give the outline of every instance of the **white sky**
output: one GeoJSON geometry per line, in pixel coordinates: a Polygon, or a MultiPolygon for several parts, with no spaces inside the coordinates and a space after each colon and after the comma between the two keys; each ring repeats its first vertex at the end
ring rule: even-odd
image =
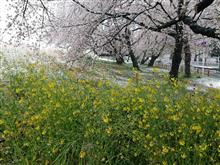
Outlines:
{"type": "Polygon", "coordinates": [[[7,10],[8,6],[7,7],[8,2],[5,1],[7,0],[0,0],[0,25],[1,27],[5,25],[5,22],[4,22],[6,18],[6,15],[11,12],[7,10]]]}
{"type": "MultiPolygon", "coordinates": [[[[13,15],[13,10],[9,10],[9,5],[8,7],[9,2],[11,1],[9,0],[8,1],[9,1],[8,3],[7,1],[8,0],[2,0],[0,0],[0,44],[3,43],[8,42],[10,39],[11,37],[12,36],[7,33],[8,31],[7,32],[3,34],[3,33],[5,30],[8,24],[7,21],[7,15],[13,15]]],[[[32,42],[28,39],[27,39],[27,43],[32,42]]],[[[11,32],[9,33],[13,34],[13,32],[11,32]]]]}
{"type": "Polygon", "coordinates": [[[7,14],[10,14],[10,10],[9,12],[7,4],[9,3],[5,0],[0,0],[0,40],[1,42],[3,37],[2,35],[3,31],[6,27],[7,26],[6,22],[6,18],[7,14]]]}

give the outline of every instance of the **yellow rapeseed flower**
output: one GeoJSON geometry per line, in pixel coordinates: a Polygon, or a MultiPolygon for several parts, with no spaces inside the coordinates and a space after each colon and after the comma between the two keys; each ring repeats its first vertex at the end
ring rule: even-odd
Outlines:
{"type": "Polygon", "coordinates": [[[86,152],[84,151],[80,151],[80,158],[82,159],[86,156],[86,152]]]}
{"type": "Polygon", "coordinates": [[[50,84],[49,82],[49,87],[50,89],[54,89],[55,87],[55,85],[52,81],[50,84]]]}
{"type": "Polygon", "coordinates": [[[43,130],[42,135],[44,135],[48,132],[46,130],[43,130]]]}
{"type": "Polygon", "coordinates": [[[170,116],[170,119],[174,121],[178,121],[179,120],[179,116],[177,115],[174,115],[170,116]]]}
{"type": "Polygon", "coordinates": [[[220,131],[219,129],[216,133],[217,137],[220,138],[220,131]]]}
{"type": "Polygon", "coordinates": [[[60,108],[61,106],[61,105],[58,101],[55,105],[56,108],[60,108]]]}
{"type": "Polygon", "coordinates": [[[47,160],[45,161],[45,165],[49,165],[50,162],[47,160]]]}
{"type": "Polygon", "coordinates": [[[185,144],[185,141],[183,140],[179,140],[179,144],[182,146],[186,145],[185,144]]]}
{"type": "Polygon", "coordinates": [[[203,145],[199,145],[197,149],[199,152],[203,152],[207,150],[208,146],[207,144],[201,144],[203,145]]]}
{"type": "Polygon", "coordinates": [[[102,115],[102,119],[104,123],[108,124],[110,120],[109,119],[108,115],[104,115],[103,117],[102,115]]]}
{"type": "Polygon", "coordinates": [[[201,133],[202,129],[200,125],[193,125],[191,128],[191,130],[196,132],[196,134],[197,134],[201,133]]]}
{"type": "Polygon", "coordinates": [[[16,88],[15,92],[17,93],[17,94],[21,92],[21,89],[20,88],[16,88]]]}
{"type": "Polygon", "coordinates": [[[187,157],[185,153],[183,153],[182,155],[181,153],[181,158],[185,159],[187,157]]]}
{"type": "Polygon", "coordinates": [[[21,97],[19,101],[19,105],[20,104],[24,103],[24,97],[21,97]]]}
{"type": "Polygon", "coordinates": [[[40,130],[40,126],[36,126],[38,127],[35,127],[35,130],[39,131],[40,130]]]}
{"type": "Polygon", "coordinates": [[[152,147],[154,146],[154,142],[152,141],[151,140],[149,146],[152,147]]]}
{"type": "Polygon", "coordinates": [[[61,145],[63,145],[65,141],[64,139],[61,139],[60,142],[61,145]]]}
{"type": "Polygon", "coordinates": [[[5,135],[11,135],[12,133],[12,132],[8,130],[4,130],[3,133],[5,135]]]}
{"type": "Polygon", "coordinates": [[[99,88],[103,86],[103,82],[102,81],[98,81],[98,84],[97,85],[99,88]]]}
{"type": "Polygon", "coordinates": [[[55,154],[60,150],[57,148],[53,148],[52,151],[53,154],[55,154]]]}
{"type": "Polygon", "coordinates": [[[0,125],[3,125],[4,124],[4,120],[1,120],[0,118],[0,125]]]}
{"type": "Polygon", "coordinates": [[[167,161],[163,161],[162,164],[164,165],[168,165],[167,161]]]}
{"type": "Polygon", "coordinates": [[[162,150],[162,154],[167,154],[169,152],[169,148],[165,146],[163,146],[162,150]]]}
{"type": "Polygon", "coordinates": [[[112,132],[112,127],[110,127],[106,129],[106,132],[109,134],[113,133],[112,132]]]}

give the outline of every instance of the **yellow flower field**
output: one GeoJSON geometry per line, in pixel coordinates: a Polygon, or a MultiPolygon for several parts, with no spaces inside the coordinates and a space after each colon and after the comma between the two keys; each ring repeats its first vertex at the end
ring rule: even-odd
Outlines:
{"type": "Polygon", "coordinates": [[[31,69],[26,73],[21,73],[10,77],[10,81],[5,90],[0,91],[0,164],[55,164],[59,165],[86,164],[113,164],[111,165],[146,164],[216,164],[220,162],[220,90],[209,90],[205,92],[197,91],[188,91],[182,82],[176,82],[172,84],[166,79],[153,79],[142,83],[135,80],[129,80],[127,86],[122,87],[107,81],[92,81],[84,79],[77,79],[67,73],[63,76],[52,76],[46,73],[44,69],[38,70],[31,69]]]}

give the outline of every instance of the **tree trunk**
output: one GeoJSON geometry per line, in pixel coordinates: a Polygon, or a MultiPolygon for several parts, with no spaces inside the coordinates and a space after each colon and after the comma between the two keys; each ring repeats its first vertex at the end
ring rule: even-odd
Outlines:
{"type": "MultiPolygon", "coordinates": [[[[175,46],[173,56],[171,70],[169,74],[170,74],[170,78],[174,78],[176,79],[178,78],[178,74],[180,65],[182,58],[183,39],[183,22],[180,22],[176,24],[176,29],[175,46]]],[[[179,0],[178,3],[178,18],[181,19],[184,15],[183,9],[184,1],[185,0],[179,0]]]]}
{"type": "Polygon", "coordinates": [[[117,64],[121,65],[122,64],[124,63],[124,60],[122,56],[116,54],[116,60],[117,64]]]}
{"type": "Polygon", "coordinates": [[[117,44],[116,41],[111,42],[113,43],[110,42],[112,49],[113,47],[113,52],[112,54],[112,50],[110,54],[114,57],[115,57],[116,61],[116,63],[120,65],[124,63],[124,61],[123,57],[121,53],[121,49],[120,46],[118,50],[117,48],[117,44]]]}
{"type": "Polygon", "coordinates": [[[163,52],[166,46],[167,41],[166,43],[167,39],[167,37],[163,45],[159,51],[159,52],[156,56],[154,55],[151,56],[151,59],[149,63],[148,64],[149,68],[150,67],[154,66],[154,64],[157,59],[158,57],[159,59],[159,57],[163,52]]]}
{"type": "Polygon", "coordinates": [[[141,65],[145,64],[146,62],[149,58],[148,56],[147,58],[147,51],[142,52],[144,53],[144,54],[142,58],[140,64],[141,62],[141,65]]]}
{"type": "Polygon", "coordinates": [[[179,67],[182,59],[181,53],[182,55],[182,49],[183,45],[180,43],[179,43],[176,41],[174,52],[173,56],[171,69],[170,74],[170,78],[178,78],[179,67]]]}
{"type": "Polygon", "coordinates": [[[135,68],[138,70],[140,70],[137,60],[134,54],[132,49],[129,50],[129,55],[131,58],[134,69],[135,68]]]}
{"type": "Polygon", "coordinates": [[[190,78],[191,76],[191,55],[192,57],[190,47],[188,39],[188,38],[187,36],[184,40],[184,46],[185,60],[185,77],[190,78]]]}
{"type": "Polygon", "coordinates": [[[149,57],[143,57],[140,63],[142,64],[140,65],[143,65],[148,61],[149,57]]]}
{"type": "Polygon", "coordinates": [[[151,56],[150,62],[148,63],[148,67],[153,67],[156,60],[159,56],[153,56],[155,55],[151,56]]]}
{"type": "Polygon", "coordinates": [[[134,68],[137,68],[135,69],[140,70],[137,59],[136,58],[133,51],[130,39],[131,33],[129,29],[127,28],[126,27],[125,34],[125,38],[128,50],[128,53],[131,58],[132,63],[134,68]]]}
{"type": "Polygon", "coordinates": [[[173,55],[172,62],[171,70],[169,74],[170,74],[170,78],[174,78],[177,79],[178,77],[179,67],[182,59],[182,55],[183,41],[183,26],[181,22],[180,24],[176,25],[177,37],[176,35],[175,42],[175,46],[173,55]]]}
{"type": "Polygon", "coordinates": [[[195,10],[196,14],[197,14],[202,11],[209,6],[215,1],[213,0],[204,0],[200,1],[197,5],[196,3],[195,10]]]}

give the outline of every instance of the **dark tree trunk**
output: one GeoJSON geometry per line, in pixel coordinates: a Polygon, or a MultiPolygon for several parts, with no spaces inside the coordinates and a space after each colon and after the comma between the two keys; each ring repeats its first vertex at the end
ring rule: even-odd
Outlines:
{"type": "Polygon", "coordinates": [[[124,63],[124,59],[123,58],[117,50],[115,46],[114,48],[114,55],[116,58],[116,63],[120,65],[124,63]]]}
{"type": "Polygon", "coordinates": [[[173,56],[171,69],[170,74],[170,78],[178,78],[179,67],[182,59],[181,53],[182,55],[182,47],[184,46],[176,41],[174,52],[173,56]]]}
{"type": "Polygon", "coordinates": [[[142,64],[140,65],[143,65],[148,61],[149,57],[143,57],[140,63],[142,64]]]}
{"type": "Polygon", "coordinates": [[[194,58],[194,62],[198,61],[197,60],[198,55],[195,55],[194,58]]]}
{"type": "Polygon", "coordinates": [[[141,62],[141,65],[145,64],[149,58],[148,56],[147,58],[147,51],[142,52],[144,53],[143,57],[142,58],[140,64],[141,62]]]}
{"type": "Polygon", "coordinates": [[[202,11],[209,6],[215,1],[213,0],[202,0],[202,1],[197,4],[196,4],[195,8],[195,12],[198,13],[202,11]]]}
{"type": "Polygon", "coordinates": [[[155,55],[151,56],[150,62],[148,63],[148,67],[153,67],[156,60],[159,56],[153,56],[155,55]]]}
{"type": "Polygon", "coordinates": [[[156,55],[152,55],[151,58],[150,62],[148,64],[149,67],[155,66],[154,65],[155,62],[163,52],[165,48],[167,39],[166,37],[166,40],[163,45],[161,49],[160,49],[158,54],[156,55]]]}
{"type": "MultiPolygon", "coordinates": [[[[170,73],[170,78],[174,78],[176,79],[178,78],[178,74],[180,65],[182,58],[183,41],[183,23],[181,22],[176,24],[176,29],[175,46],[173,56],[171,69],[169,75],[170,73]]],[[[184,12],[182,12],[183,10],[184,0],[179,0],[178,3],[178,16],[180,20],[183,16],[184,12]]]]}
{"type": "Polygon", "coordinates": [[[190,78],[191,76],[191,55],[192,57],[190,47],[188,39],[188,38],[187,36],[184,40],[184,46],[185,60],[185,77],[190,78]]]}
{"type": "Polygon", "coordinates": [[[120,65],[124,63],[124,60],[122,56],[118,55],[116,55],[116,60],[117,64],[119,64],[120,65]]]}
{"type": "Polygon", "coordinates": [[[128,50],[128,54],[131,58],[132,63],[134,68],[137,68],[135,69],[140,70],[137,59],[136,58],[133,51],[131,42],[130,38],[131,34],[130,30],[127,28],[126,27],[125,34],[125,38],[128,50]]]}
{"type": "Polygon", "coordinates": [[[182,55],[183,41],[183,26],[180,22],[180,24],[176,26],[177,35],[175,39],[175,46],[172,60],[172,64],[171,69],[169,75],[170,73],[170,78],[174,78],[176,79],[178,78],[178,74],[180,65],[182,59],[182,55]]]}
{"type": "Polygon", "coordinates": [[[140,70],[137,60],[134,54],[132,49],[129,50],[129,55],[131,58],[132,63],[134,68],[138,69],[139,70],[140,70]]]}

